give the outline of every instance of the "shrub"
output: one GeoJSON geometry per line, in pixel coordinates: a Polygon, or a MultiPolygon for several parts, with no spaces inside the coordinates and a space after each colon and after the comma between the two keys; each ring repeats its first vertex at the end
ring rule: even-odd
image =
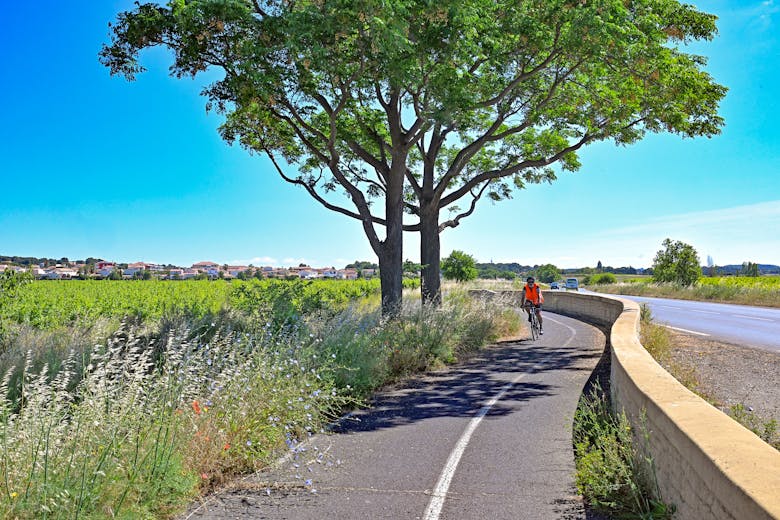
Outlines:
{"type": "Polygon", "coordinates": [[[612,273],[599,273],[601,274],[596,274],[590,277],[588,284],[602,285],[609,284],[613,284],[617,283],[616,276],[612,273]]]}
{"type": "Polygon", "coordinates": [[[450,255],[441,261],[441,271],[443,276],[448,279],[453,279],[462,282],[472,280],[478,277],[478,272],[475,266],[476,263],[473,257],[461,251],[455,250],[450,255]]]}
{"type": "Polygon", "coordinates": [[[753,412],[751,408],[746,408],[741,404],[738,404],[730,406],[727,413],[735,420],[753,432],[765,442],[776,449],[780,450],[780,430],[778,430],[778,423],[776,419],[764,419],[753,412]]]}
{"type": "Polygon", "coordinates": [[[664,249],[658,251],[653,262],[653,279],[657,282],[671,282],[685,286],[689,286],[695,283],[701,276],[701,270],[700,263],[697,252],[691,245],[678,241],[673,241],[667,238],[662,243],[664,249]]]}
{"type": "Polygon", "coordinates": [[[620,518],[671,519],[675,508],[661,502],[652,464],[652,459],[645,457],[635,445],[632,429],[624,413],[612,415],[609,403],[597,384],[589,394],[582,398],[575,413],[573,437],[576,463],[576,483],[578,490],[595,510],[620,518]]]}

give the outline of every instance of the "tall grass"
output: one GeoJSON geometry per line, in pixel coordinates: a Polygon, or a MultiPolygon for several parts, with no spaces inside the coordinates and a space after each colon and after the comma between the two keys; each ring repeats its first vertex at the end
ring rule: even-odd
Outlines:
{"type": "Polygon", "coordinates": [[[332,320],[317,320],[309,323],[312,333],[320,343],[319,348],[336,360],[335,378],[338,386],[350,386],[359,396],[364,396],[383,385],[408,375],[452,363],[496,339],[516,333],[523,326],[519,315],[499,302],[472,301],[464,290],[451,290],[439,309],[421,306],[419,301],[405,302],[399,320],[383,321],[376,307],[370,312],[349,310],[332,320]]]}
{"type": "MultiPolygon", "coordinates": [[[[613,414],[608,400],[597,383],[581,400],[575,413],[573,436],[576,465],[576,483],[578,490],[593,509],[616,518],[631,518],[651,520],[672,519],[675,507],[662,501],[655,476],[652,459],[645,455],[644,450],[624,413],[613,414]]],[[[643,437],[647,443],[648,431],[642,431],[643,437]]]]}
{"type": "Polygon", "coordinates": [[[659,297],[701,301],[719,302],[772,307],[780,307],[780,277],[768,276],[754,278],[746,277],[726,277],[700,278],[694,285],[687,287],[672,283],[652,283],[648,280],[610,285],[600,285],[592,289],[606,293],[653,297],[659,297]]]}
{"type": "MultiPolygon", "coordinates": [[[[77,368],[82,358],[70,356],[53,380],[45,366],[38,371],[31,370],[32,356],[28,356],[22,375],[22,385],[16,401],[5,397],[0,403],[3,457],[0,467],[0,516],[24,518],[101,518],[121,513],[124,517],[157,518],[169,515],[199,488],[219,481],[226,475],[254,470],[268,462],[273,452],[285,446],[285,442],[316,430],[320,422],[345,403],[330,381],[317,376],[326,365],[299,353],[302,347],[293,335],[285,337],[216,332],[208,343],[188,340],[189,330],[172,330],[161,349],[148,348],[131,332],[89,352],[89,366],[77,368]],[[77,372],[83,372],[75,389],[69,388],[77,372]]],[[[9,376],[3,379],[3,394],[7,395],[9,376]]]]}
{"type": "MultiPolygon", "coordinates": [[[[518,317],[454,291],[439,310],[424,309],[415,301],[405,306],[400,320],[382,321],[376,300],[357,302],[339,313],[315,312],[279,324],[270,314],[230,311],[211,316],[213,323],[189,316],[153,321],[126,320],[105,342],[89,343],[98,336],[54,333],[28,327],[16,335],[0,361],[5,364],[0,391],[0,518],[168,518],[180,511],[194,496],[232,477],[262,468],[284,451],[300,451],[302,442],[345,409],[384,384],[411,373],[448,363],[521,325],[518,317]]],[[[300,486],[311,488],[313,483],[302,478],[300,486]]]]}

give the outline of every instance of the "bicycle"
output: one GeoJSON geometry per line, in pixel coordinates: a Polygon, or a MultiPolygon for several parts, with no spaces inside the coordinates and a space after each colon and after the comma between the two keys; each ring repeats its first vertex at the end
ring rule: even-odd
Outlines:
{"type": "Polygon", "coordinates": [[[533,341],[538,340],[540,336],[541,326],[537,314],[537,308],[528,302],[525,306],[528,310],[530,318],[530,325],[532,337],[533,341]]]}

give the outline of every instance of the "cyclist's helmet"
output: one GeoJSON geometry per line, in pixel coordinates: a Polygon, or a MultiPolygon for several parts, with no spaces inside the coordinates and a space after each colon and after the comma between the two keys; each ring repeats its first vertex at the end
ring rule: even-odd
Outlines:
{"type": "Polygon", "coordinates": [[[534,278],[532,277],[528,277],[527,280],[528,283],[532,283],[534,282],[534,278]]]}

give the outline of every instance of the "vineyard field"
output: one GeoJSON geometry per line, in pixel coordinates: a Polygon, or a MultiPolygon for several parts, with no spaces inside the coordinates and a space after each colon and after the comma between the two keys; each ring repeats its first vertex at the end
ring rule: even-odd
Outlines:
{"type": "Polygon", "coordinates": [[[36,281],[21,286],[14,297],[4,302],[0,311],[0,320],[28,325],[38,329],[51,329],[61,326],[89,326],[102,318],[118,318],[131,317],[146,321],[155,320],[168,315],[182,314],[198,318],[216,313],[223,309],[230,308],[246,313],[264,309],[277,310],[283,306],[286,314],[344,306],[349,301],[380,292],[379,279],[366,280],[322,280],[306,281],[302,280],[200,281],[108,281],[104,280],[36,281]]]}

